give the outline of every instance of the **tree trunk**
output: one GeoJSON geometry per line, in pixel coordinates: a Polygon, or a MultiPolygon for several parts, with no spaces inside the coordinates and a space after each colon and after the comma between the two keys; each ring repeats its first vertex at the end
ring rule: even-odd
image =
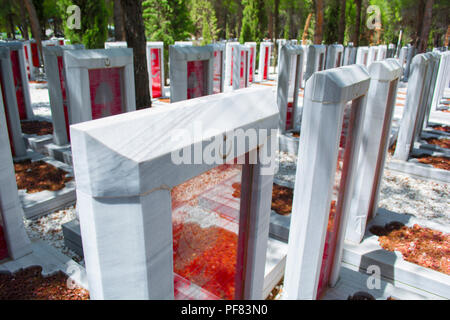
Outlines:
{"type": "Polygon", "coordinates": [[[22,35],[24,39],[29,40],[28,23],[27,15],[26,13],[26,9],[24,6],[24,5],[23,1],[19,1],[19,7],[21,20],[22,20],[20,28],[22,35]]]}
{"type": "Polygon", "coordinates": [[[355,30],[353,36],[353,43],[355,47],[359,46],[361,19],[362,0],[354,0],[356,5],[356,9],[355,26],[355,30]]]}
{"type": "Polygon", "coordinates": [[[275,0],[274,3],[274,41],[273,39],[274,47],[274,56],[273,65],[275,66],[278,60],[278,46],[276,42],[279,36],[279,8],[280,0],[275,0]]]}
{"type": "Polygon", "coordinates": [[[122,8],[121,4],[121,0],[114,0],[114,28],[115,40],[118,41],[124,41],[126,40],[124,26],[124,17],[122,8]]]}
{"type": "Polygon", "coordinates": [[[432,19],[432,12],[434,1],[435,0],[427,0],[426,2],[424,14],[422,27],[420,35],[419,43],[418,48],[418,53],[422,53],[426,52],[428,45],[428,41],[431,27],[432,19]]]}
{"type": "Polygon", "coordinates": [[[305,23],[304,31],[302,37],[302,45],[306,45],[306,43],[308,36],[308,28],[309,30],[310,22],[312,17],[312,13],[310,13],[307,18],[306,22],[305,23]]]}
{"type": "Polygon", "coordinates": [[[41,30],[38,17],[33,3],[32,0],[22,0],[28,12],[29,17],[30,21],[31,29],[33,37],[36,41],[40,55],[42,58],[43,56],[41,38],[41,30]]]}
{"type": "Polygon", "coordinates": [[[344,43],[346,24],[346,19],[345,21],[346,15],[346,0],[340,0],[340,9],[339,7],[340,12],[338,28],[338,42],[339,44],[343,44],[344,43]]]}
{"type": "Polygon", "coordinates": [[[417,6],[416,26],[416,31],[413,40],[413,46],[417,48],[418,48],[422,29],[424,16],[425,4],[425,0],[419,0],[417,6]]]}
{"type": "Polygon", "coordinates": [[[314,43],[315,44],[322,44],[323,38],[323,34],[324,14],[324,1],[322,0],[315,0],[315,22],[314,43]]]}
{"type": "Polygon", "coordinates": [[[151,102],[146,52],[146,46],[145,29],[142,14],[143,13],[141,0],[121,0],[122,7],[124,15],[124,22],[126,38],[128,47],[133,49],[134,57],[135,93],[136,91],[136,105],[137,109],[142,109],[151,107],[151,102]]]}

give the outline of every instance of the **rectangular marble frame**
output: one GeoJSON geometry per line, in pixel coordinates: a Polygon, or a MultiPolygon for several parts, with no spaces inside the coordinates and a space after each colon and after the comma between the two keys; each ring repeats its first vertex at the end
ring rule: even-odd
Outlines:
{"type": "Polygon", "coordinates": [[[222,69],[221,78],[220,91],[221,93],[224,92],[225,82],[225,68],[226,56],[225,58],[226,45],[222,43],[216,43],[208,45],[212,47],[215,53],[214,54],[215,56],[216,52],[220,52],[221,54],[221,58],[222,58],[220,63],[221,65],[221,71],[222,69]]]}
{"type": "Polygon", "coordinates": [[[437,52],[429,52],[428,55],[430,59],[430,63],[429,67],[427,71],[426,80],[426,85],[425,96],[422,102],[423,104],[420,108],[417,130],[415,136],[415,140],[419,139],[421,134],[422,130],[428,127],[428,123],[432,105],[433,96],[436,88],[439,66],[441,59],[441,54],[437,52]]]}
{"type": "Polygon", "coordinates": [[[408,46],[407,52],[406,61],[404,68],[404,73],[403,80],[401,81],[407,82],[410,76],[411,70],[411,65],[412,61],[416,54],[417,49],[416,48],[412,46],[408,46]]]}
{"type": "Polygon", "coordinates": [[[344,48],[343,66],[351,65],[356,63],[356,56],[357,48],[352,46],[348,46],[344,48]]]}
{"type": "Polygon", "coordinates": [[[247,42],[244,44],[250,48],[250,55],[253,48],[253,57],[249,58],[253,60],[253,66],[250,62],[249,65],[249,72],[252,77],[252,81],[251,82],[249,77],[249,83],[251,83],[255,82],[256,78],[256,67],[257,47],[257,43],[255,42],[247,42]]]}
{"type": "MultiPolygon", "coordinates": [[[[210,139],[237,129],[250,129],[276,131],[278,124],[278,109],[271,88],[248,88],[242,90],[183,101],[172,105],[168,108],[152,108],[74,125],[71,130],[75,174],[77,182],[77,197],[82,239],[91,299],[174,299],[171,194],[172,188],[217,166],[219,164],[174,164],[171,160],[171,154],[178,153],[186,147],[203,149],[210,144],[210,139]],[[192,133],[192,122],[200,123],[206,136],[195,134],[181,143],[172,139],[171,130],[187,130],[192,133]],[[173,121],[174,114],[179,121],[173,121]],[[225,123],[222,118],[231,119],[225,123]]],[[[245,262],[239,266],[245,269],[243,292],[243,299],[262,299],[265,261],[268,239],[270,204],[274,170],[263,173],[263,165],[259,163],[254,165],[244,165],[244,172],[249,171],[251,182],[242,190],[244,205],[248,202],[247,237],[246,243],[247,253],[245,262]]],[[[263,153],[271,149],[271,144],[275,137],[270,136],[258,144],[263,153]]],[[[233,138],[232,156],[228,156],[227,161],[251,150],[236,151],[236,142],[233,138]]],[[[269,158],[274,161],[274,153],[269,158]]]]}
{"type": "Polygon", "coordinates": [[[34,117],[34,115],[31,103],[31,99],[29,86],[29,82],[27,72],[27,65],[25,59],[24,44],[19,41],[11,41],[13,42],[0,43],[0,47],[8,47],[12,51],[17,51],[18,55],[20,74],[20,78],[21,78],[24,102],[24,106],[26,114],[26,119],[31,121],[34,117]]]}
{"type": "Polygon", "coordinates": [[[63,91],[62,93],[61,83],[67,83],[64,72],[64,50],[81,50],[85,49],[84,45],[70,45],[68,46],[48,46],[43,48],[44,61],[45,71],[47,78],[50,103],[51,112],[53,127],[53,142],[59,146],[67,145],[69,142],[69,138],[67,135],[67,128],[70,123],[70,110],[68,94],[66,89],[67,110],[69,118],[69,123],[66,123],[64,111],[63,91]],[[63,67],[62,74],[63,79],[61,79],[60,74],[58,60],[60,56],[63,60],[63,67]]]}
{"type": "Polygon", "coordinates": [[[71,124],[92,120],[91,99],[90,94],[89,69],[98,69],[119,67],[123,68],[123,99],[124,105],[121,109],[125,112],[136,111],[135,86],[133,59],[133,49],[119,48],[114,49],[76,50],[64,50],[65,71],[67,79],[67,90],[70,108],[69,117],[71,124]]]}
{"type": "Polygon", "coordinates": [[[368,58],[368,62],[367,66],[369,66],[374,62],[378,61],[379,59],[379,47],[377,46],[370,46],[369,49],[368,58]]]}
{"type": "Polygon", "coordinates": [[[116,41],[112,42],[105,42],[104,47],[105,49],[122,48],[128,48],[127,42],[125,41],[116,41]]]}
{"type": "Polygon", "coordinates": [[[290,86],[294,85],[293,94],[293,107],[291,120],[292,122],[292,129],[296,130],[300,130],[301,115],[298,109],[299,89],[301,85],[303,77],[303,64],[305,52],[303,46],[294,46],[287,44],[289,45],[284,45],[279,53],[280,59],[277,88],[277,102],[280,114],[280,121],[279,125],[280,131],[283,135],[288,130],[286,127],[288,98],[290,86]],[[291,83],[292,68],[295,67],[294,74],[294,83],[291,83]],[[292,60],[293,56],[297,60],[296,65],[292,66],[292,60]]]}
{"type": "Polygon", "coordinates": [[[2,91],[0,87],[0,216],[4,230],[4,234],[8,249],[9,257],[14,260],[31,253],[31,244],[25,229],[23,222],[24,213],[19,199],[11,151],[9,145],[8,133],[5,114],[3,106],[2,91]]]}
{"type": "Polygon", "coordinates": [[[438,110],[446,87],[447,87],[450,80],[450,50],[445,52],[441,53],[441,59],[438,72],[435,90],[433,94],[433,98],[431,108],[432,106],[432,110],[438,110]]]}
{"type": "Polygon", "coordinates": [[[277,73],[279,72],[280,58],[280,53],[283,46],[289,43],[290,43],[290,41],[286,39],[277,39],[276,42],[277,46],[278,58],[276,67],[276,71],[277,73]]]}
{"type": "Polygon", "coordinates": [[[337,44],[333,44],[335,45],[329,45],[327,49],[326,68],[327,69],[335,68],[340,67],[343,65],[343,61],[344,49],[343,45],[337,44]]]}
{"type": "Polygon", "coordinates": [[[241,43],[233,41],[227,41],[225,47],[225,86],[228,87],[232,86],[232,72],[233,74],[232,65],[233,61],[234,51],[232,48],[234,45],[238,45],[241,43]]]}
{"type": "MultiPolygon", "coordinates": [[[[2,109],[6,117],[9,130],[11,143],[13,147],[11,151],[15,157],[25,157],[27,153],[25,142],[22,137],[22,131],[17,101],[12,72],[12,65],[10,57],[10,48],[0,46],[0,66],[1,72],[0,76],[3,81],[0,81],[3,85],[3,91],[4,95],[1,101],[2,105],[2,109]]],[[[8,141],[8,147],[10,144],[8,141]]]]}
{"type": "Polygon", "coordinates": [[[379,45],[378,48],[378,56],[377,61],[382,61],[388,58],[387,55],[388,46],[386,45],[379,45]]]}
{"type": "Polygon", "coordinates": [[[341,190],[339,196],[342,202],[341,222],[339,227],[330,280],[331,287],[337,283],[339,273],[349,206],[353,190],[358,156],[362,136],[363,122],[370,79],[365,67],[358,65],[353,65],[315,73],[306,85],[302,126],[296,177],[285,276],[284,299],[316,299],[321,269],[330,210],[332,193],[345,107],[347,103],[353,101],[352,111],[355,122],[351,132],[352,138],[346,150],[347,172],[343,174],[345,189],[341,190]]]}
{"type": "Polygon", "coordinates": [[[316,72],[326,70],[326,59],[327,45],[310,45],[308,48],[308,53],[306,69],[305,75],[304,77],[307,82],[311,76],[316,72]]]}
{"type": "Polygon", "coordinates": [[[259,61],[258,72],[258,77],[256,78],[258,82],[261,82],[269,80],[270,70],[270,60],[272,52],[273,47],[273,43],[268,41],[264,41],[260,43],[259,61]],[[269,48],[267,61],[268,65],[266,67],[265,63],[266,57],[266,50],[267,46],[269,48]],[[267,67],[267,79],[264,79],[264,69],[267,67]]]}
{"type": "Polygon", "coordinates": [[[157,49],[161,52],[159,54],[160,60],[160,64],[161,72],[160,81],[162,97],[164,97],[165,74],[164,55],[164,42],[160,41],[155,41],[153,42],[147,42],[146,46],[147,62],[149,77],[150,93],[152,98],[154,98],[153,95],[152,87],[153,81],[153,76],[151,68],[151,49],[157,49]]]}
{"type": "Polygon", "coordinates": [[[250,69],[249,67],[250,63],[250,47],[243,45],[234,45],[234,50],[237,54],[233,56],[234,61],[233,63],[233,84],[232,86],[233,90],[241,89],[246,88],[250,85],[249,81],[250,69]],[[240,75],[242,64],[242,55],[243,51],[246,58],[244,64],[244,85],[242,88],[239,81],[234,81],[236,79],[240,79],[240,75]]]}
{"type": "Polygon", "coordinates": [[[378,210],[378,200],[385,163],[386,155],[389,148],[389,141],[396,99],[398,84],[403,72],[402,68],[396,59],[386,59],[388,60],[374,62],[369,67],[369,73],[371,78],[370,85],[367,97],[367,104],[363,127],[363,134],[357,167],[357,173],[349,213],[348,224],[345,239],[354,243],[359,243],[363,238],[365,232],[368,219],[373,218],[378,210]]]}
{"type": "Polygon", "coordinates": [[[170,75],[170,102],[173,103],[189,99],[188,98],[188,72],[187,63],[191,61],[207,61],[206,80],[206,95],[210,95],[213,94],[214,49],[210,46],[185,46],[173,45],[169,47],[170,75]]]}
{"type": "Polygon", "coordinates": [[[39,70],[38,68],[34,66],[33,61],[31,45],[32,40],[27,40],[23,42],[24,44],[24,51],[26,47],[27,52],[26,59],[27,57],[27,62],[29,70],[29,80],[32,81],[36,81],[36,77],[38,73],[39,75],[39,70]]]}
{"type": "Polygon", "coordinates": [[[369,47],[358,47],[356,57],[356,64],[362,65],[367,67],[368,65],[369,60],[368,59],[369,51],[369,47]]]}
{"type": "Polygon", "coordinates": [[[422,129],[422,125],[419,122],[420,109],[424,104],[426,87],[427,83],[425,82],[428,68],[430,64],[430,58],[425,54],[415,56],[411,65],[411,76],[408,85],[406,103],[400,125],[398,136],[396,149],[393,158],[397,160],[407,161],[414,145],[418,128],[422,129]]]}

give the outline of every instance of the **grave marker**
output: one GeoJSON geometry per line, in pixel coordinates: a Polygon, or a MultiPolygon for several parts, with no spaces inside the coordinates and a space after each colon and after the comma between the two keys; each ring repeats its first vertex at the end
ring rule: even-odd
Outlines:
{"type": "Polygon", "coordinates": [[[65,50],[64,54],[66,81],[66,88],[69,100],[69,118],[72,124],[92,120],[135,110],[135,96],[134,79],[133,56],[132,49],[116,48],[117,49],[83,50],[65,50]]]}
{"type": "Polygon", "coordinates": [[[358,47],[356,58],[356,64],[365,65],[363,66],[368,66],[368,62],[369,48],[367,47],[358,47]]]}
{"type": "Polygon", "coordinates": [[[213,94],[214,57],[214,49],[210,46],[169,46],[170,64],[170,97],[171,103],[195,98],[213,94]]]}
{"type": "Polygon", "coordinates": [[[343,62],[343,66],[351,65],[356,63],[356,58],[357,48],[352,45],[350,46],[345,47],[344,54],[343,62]]]}
{"type": "Polygon", "coordinates": [[[261,82],[269,80],[270,68],[270,59],[272,51],[273,43],[266,41],[260,43],[260,50],[259,61],[258,76],[257,78],[258,82],[261,82]]]}
{"type": "MultiPolygon", "coordinates": [[[[270,198],[274,172],[262,172],[265,168],[259,160],[254,164],[235,164],[234,158],[245,159],[261,147],[260,154],[266,154],[276,137],[264,136],[255,144],[244,144],[238,149],[237,139],[229,133],[250,129],[276,131],[278,124],[278,112],[271,88],[250,88],[233,92],[177,103],[170,108],[148,109],[72,126],[71,130],[81,232],[91,299],[230,299],[262,299],[266,250],[268,237],[270,198]],[[220,139],[218,149],[225,153],[218,159],[228,164],[191,161],[198,155],[188,155],[192,147],[201,152],[207,149],[213,137],[220,139]],[[185,163],[175,164],[173,156],[182,152],[185,163]],[[182,135],[185,140],[182,144],[173,135],[182,135]],[[198,127],[202,128],[198,136],[198,127]]],[[[274,153],[268,158],[274,162],[274,153]]]]}
{"type": "Polygon", "coordinates": [[[225,60],[226,58],[225,67],[225,85],[228,86],[232,86],[233,82],[233,64],[235,52],[234,51],[234,46],[241,44],[238,42],[228,42],[226,43],[225,52],[225,60]]]}
{"type": "MultiPolygon", "coordinates": [[[[7,121],[5,117],[2,94],[2,90],[0,90],[0,261],[8,257],[8,256],[14,260],[23,257],[31,252],[30,242],[23,224],[23,212],[18,195],[17,185],[15,175],[14,168],[8,141],[8,134],[7,121]]],[[[1,51],[6,48],[0,48],[1,51]]]]}
{"type": "Polygon", "coordinates": [[[437,77],[435,90],[433,95],[432,106],[433,110],[438,110],[441,103],[441,99],[443,98],[444,92],[449,83],[450,79],[450,52],[446,51],[441,54],[441,58],[437,77]]]}
{"type": "Polygon", "coordinates": [[[329,45],[327,49],[326,69],[336,68],[342,66],[343,62],[343,57],[344,49],[343,45],[337,44],[333,45],[329,45]]]}
{"type": "Polygon", "coordinates": [[[374,62],[379,60],[379,48],[376,46],[370,46],[369,49],[368,58],[368,62],[367,66],[369,66],[374,62]]]}
{"type": "Polygon", "coordinates": [[[7,129],[11,148],[11,152],[14,157],[24,157],[27,153],[25,143],[23,139],[22,134],[19,111],[17,104],[17,100],[16,91],[14,86],[14,82],[11,59],[11,51],[8,47],[0,46],[0,83],[2,91],[2,108],[6,118],[7,129]]]}
{"type": "Polygon", "coordinates": [[[342,247],[350,201],[353,190],[357,162],[362,133],[362,128],[370,79],[366,69],[358,64],[315,73],[306,86],[302,119],[302,127],[293,202],[285,277],[285,299],[318,299],[323,295],[328,285],[334,285],[338,278],[340,268],[342,247]],[[348,117],[347,127],[343,122],[346,113],[348,117]],[[345,139],[341,139],[343,131],[345,139]]]}
{"type": "Polygon", "coordinates": [[[249,76],[250,70],[249,66],[250,62],[250,48],[246,46],[242,45],[233,46],[235,52],[233,64],[233,79],[233,90],[245,88],[249,87],[249,76]]]}
{"type": "Polygon", "coordinates": [[[281,48],[280,55],[280,61],[278,77],[277,98],[278,107],[280,112],[280,126],[281,133],[285,133],[286,131],[291,129],[298,130],[300,129],[300,113],[298,109],[299,89],[301,85],[303,76],[303,64],[305,52],[302,46],[285,45],[281,48]]]}
{"type": "Polygon", "coordinates": [[[387,53],[388,47],[385,45],[380,45],[378,48],[378,57],[377,61],[382,61],[386,59],[387,57],[387,53]]]}
{"type": "Polygon", "coordinates": [[[257,43],[255,42],[247,42],[244,44],[250,48],[250,52],[249,71],[249,83],[253,83],[256,77],[256,59],[257,47],[257,43]]]}
{"type": "Polygon", "coordinates": [[[404,69],[404,74],[403,81],[407,83],[410,75],[411,68],[411,64],[413,59],[416,54],[416,48],[412,46],[409,46],[408,49],[406,59],[406,63],[404,69]]]}
{"type": "Polygon", "coordinates": [[[70,108],[69,107],[66,86],[66,80],[64,56],[64,50],[80,50],[84,49],[84,45],[70,45],[68,46],[48,46],[43,48],[45,72],[47,77],[51,111],[53,127],[53,140],[55,144],[61,146],[66,145],[70,142],[69,131],[69,126],[71,122],[69,119],[70,108]]]}
{"type": "Polygon", "coordinates": [[[150,87],[150,91],[152,98],[160,98],[164,96],[164,83],[165,79],[164,62],[164,42],[147,42],[147,60],[149,73],[150,87]]]}
{"type": "Polygon", "coordinates": [[[376,62],[370,65],[369,72],[371,78],[370,86],[367,97],[367,104],[363,127],[363,134],[357,168],[357,173],[349,214],[348,224],[346,234],[346,240],[356,243],[360,243],[363,238],[368,220],[374,217],[378,208],[378,199],[385,162],[386,155],[389,147],[389,141],[395,105],[398,84],[403,71],[402,68],[396,59],[390,59],[380,62],[376,62]]]}
{"type": "Polygon", "coordinates": [[[25,57],[24,50],[24,44],[20,42],[16,41],[12,42],[0,43],[0,47],[8,47],[10,50],[10,57],[12,69],[13,81],[15,88],[16,97],[19,114],[21,120],[31,120],[34,116],[33,111],[31,106],[31,102],[25,57]]]}
{"type": "Polygon", "coordinates": [[[308,55],[305,76],[305,81],[309,81],[307,80],[316,72],[325,70],[326,64],[326,53],[327,47],[324,45],[310,45],[308,48],[308,55]]]}
{"type": "Polygon", "coordinates": [[[105,49],[122,48],[127,48],[128,46],[126,41],[118,41],[116,42],[105,42],[104,46],[105,48],[105,49]]]}

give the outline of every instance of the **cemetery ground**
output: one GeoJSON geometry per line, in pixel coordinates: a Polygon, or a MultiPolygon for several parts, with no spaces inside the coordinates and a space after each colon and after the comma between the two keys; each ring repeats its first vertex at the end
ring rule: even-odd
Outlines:
{"type": "MultiPolygon", "coordinates": [[[[399,252],[406,260],[450,275],[450,240],[449,235],[450,215],[450,189],[447,183],[427,179],[385,168],[379,202],[380,209],[377,219],[371,227],[372,234],[380,237],[378,240],[385,250],[399,252]],[[382,224],[383,221],[393,220],[403,222],[396,225],[382,224]],[[406,238],[408,242],[403,244],[400,240],[406,238]],[[433,242],[438,243],[433,250],[433,242]],[[423,251],[416,252],[422,247],[423,251]]],[[[24,220],[27,233],[36,249],[40,252],[46,251],[46,256],[56,256],[57,264],[65,266],[66,270],[52,270],[47,261],[44,267],[35,266],[32,261],[25,261],[21,267],[28,266],[25,270],[20,270],[13,274],[6,272],[4,265],[0,264],[0,299],[89,299],[89,292],[82,287],[87,285],[83,274],[84,262],[83,257],[65,246],[62,225],[76,219],[76,208],[73,204],[46,215],[24,220]],[[81,270],[78,276],[78,283],[81,287],[60,289],[66,287],[68,270],[75,270],[81,270]],[[34,280],[32,285],[15,288],[10,287],[12,277],[17,281],[30,277],[34,280]]],[[[292,208],[292,190],[295,183],[297,156],[281,151],[277,153],[278,172],[275,176],[272,209],[276,213],[288,217],[292,208]]],[[[51,123],[51,114],[47,86],[44,78],[30,84],[31,96],[33,111],[36,116],[51,123]]],[[[394,132],[403,112],[406,89],[403,84],[399,89],[394,116],[394,132]]],[[[439,130],[447,130],[450,125],[450,113],[442,111],[432,111],[430,120],[444,124],[439,130]]],[[[279,299],[284,291],[282,280],[269,295],[267,299],[279,299]]],[[[337,288],[330,290],[325,299],[345,299],[346,295],[337,288]]],[[[352,267],[349,262],[342,272],[342,281],[357,277],[351,271],[352,267]]],[[[430,143],[448,148],[448,139],[439,141],[430,139],[430,143]]],[[[53,181],[56,187],[69,181],[64,174],[60,175],[58,181],[53,181]]],[[[52,131],[47,124],[37,128],[44,135],[52,131]]],[[[392,288],[376,298],[385,299],[390,297],[389,292],[397,292],[392,288]]],[[[437,166],[449,170],[448,160],[437,166]]],[[[32,130],[36,129],[35,123],[30,123],[26,126],[32,130]]],[[[391,162],[392,154],[388,155],[387,163],[391,162]]],[[[17,265],[8,267],[14,269],[20,267],[17,265]]],[[[391,283],[385,286],[395,287],[391,283]]],[[[16,178],[19,177],[16,167],[16,178]]],[[[360,290],[365,291],[364,285],[360,290]]]]}

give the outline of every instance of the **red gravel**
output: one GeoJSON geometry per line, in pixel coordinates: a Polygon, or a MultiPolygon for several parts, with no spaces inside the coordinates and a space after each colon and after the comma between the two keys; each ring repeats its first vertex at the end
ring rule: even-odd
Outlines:
{"type": "Polygon", "coordinates": [[[444,157],[432,156],[422,155],[424,156],[420,156],[416,157],[419,162],[424,164],[428,164],[431,165],[436,168],[446,170],[450,170],[450,158],[444,157]]]}
{"type": "Polygon", "coordinates": [[[442,148],[450,148],[450,139],[446,139],[446,138],[441,139],[429,138],[431,139],[426,139],[426,140],[429,144],[436,145],[442,148]]]}
{"type": "Polygon", "coordinates": [[[42,267],[38,266],[34,266],[26,269],[21,269],[13,274],[9,273],[0,273],[0,300],[89,300],[89,293],[87,290],[80,288],[69,289],[67,285],[68,276],[61,272],[58,272],[52,275],[45,277],[42,274],[42,267]]]}
{"type": "Polygon", "coordinates": [[[46,135],[51,135],[53,132],[53,126],[51,122],[43,121],[38,121],[32,120],[34,121],[22,121],[21,124],[22,132],[25,134],[35,134],[39,136],[46,135]]]}

